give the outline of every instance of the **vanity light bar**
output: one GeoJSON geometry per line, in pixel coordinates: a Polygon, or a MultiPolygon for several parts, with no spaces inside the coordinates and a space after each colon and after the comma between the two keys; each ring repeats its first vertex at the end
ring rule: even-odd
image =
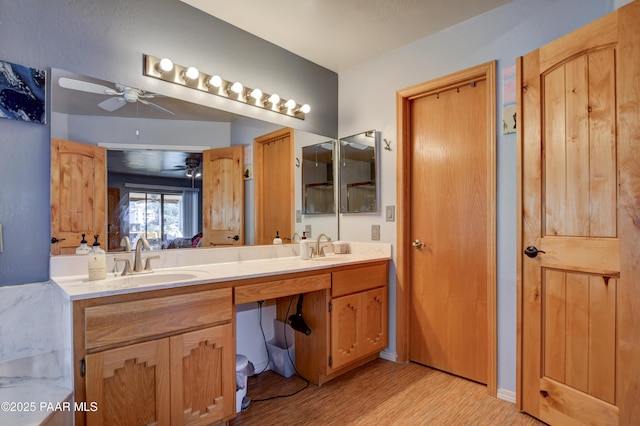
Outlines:
{"type": "Polygon", "coordinates": [[[292,99],[282,99],[276,94],[265,93],[258,89],[254,89],[243,86],[240,82],[233,82],[225,80],[217,75],[211,75],[201,72],[196,67],[185,67],[174,63],[167,58],[159,58],[144,54],[144,67],[143,74],[154,78],[224,97],[271,111],[304,120],[311,107],[307,104],[299,104],[292,99]]]}

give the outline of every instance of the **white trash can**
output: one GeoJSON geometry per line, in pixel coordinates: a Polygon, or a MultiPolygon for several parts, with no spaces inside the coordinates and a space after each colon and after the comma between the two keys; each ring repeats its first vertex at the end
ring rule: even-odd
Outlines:
{"type": "Polygon", "coordinates": [[[247,357],[238,353],[236,356],[236,413],[242,412],[242,406],[243,400],[247,393],[247,376],[253,374],[253,365],[249,362],[247,357]]]}

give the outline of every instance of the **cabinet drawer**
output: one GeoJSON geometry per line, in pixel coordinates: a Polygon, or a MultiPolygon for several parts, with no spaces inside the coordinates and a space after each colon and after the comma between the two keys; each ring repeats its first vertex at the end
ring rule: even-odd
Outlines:
{"type": "Polygon", "coordinates": [[[171,333],[181,330],[232,320],[232,288],[226,288],[179,295],[160,297],[85,308],[85,349],[91,349],[144,338],[171,333]]]}
{"type": "Polygon", "coordinates": [[[235,303],[240,304],[272,299],[299,294],[302,292],[309,292],[331,288],[331,275],[328,273],[305,277],[277,280],[235,287],[235,303]]]}
{"type": "Polygon", "coordinates": [[[335,272],[332,275],[332,297],[336,297],[382,286],[388,284],[388,275],[387,262],[378,264],[356,268],[335,272]]]}

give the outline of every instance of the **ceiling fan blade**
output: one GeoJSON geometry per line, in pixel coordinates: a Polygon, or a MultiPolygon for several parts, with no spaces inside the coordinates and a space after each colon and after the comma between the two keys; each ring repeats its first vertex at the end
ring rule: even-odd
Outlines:
{"type": "Polygon", "coordinates": [[[124,106],[126,102],[125,102],[124,98],[118,97],[113,97],[99,103],[98,106],[103,109],[107,111],[112,112],[124,106]]]}
{"type": "Polygon", "coordinates": [[[166,109],[158,105],[142,99],[138,98],[138,101],[143,104],[151,107],[161,112],[166,113],[173,115],[176,115],[171,111],[166,109]]]}
{"type": "Polygon", "coordinates": [[[65,77],[61,77],[58,81],[59,85],[64,88],[92,93],[107,95],[115,95],[120,94],[112,88],[94,83],[86,82],[80,80],[70,79],[65,77]]]}

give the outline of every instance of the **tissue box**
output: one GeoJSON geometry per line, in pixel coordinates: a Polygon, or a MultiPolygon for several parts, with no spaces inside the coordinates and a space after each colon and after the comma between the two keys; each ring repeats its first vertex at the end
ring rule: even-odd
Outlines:
{"type": "Polygon", "coordinates": [[[274,338],[268,341],[267,344],[271,369],[285,378],[291,377],[295,372],[294,361],[295,363],[295,341],[294,330],[287,324],[274,318],[274,338]],[[285,332],[286,334],[286,343],[285,340],[285,332]]]}

